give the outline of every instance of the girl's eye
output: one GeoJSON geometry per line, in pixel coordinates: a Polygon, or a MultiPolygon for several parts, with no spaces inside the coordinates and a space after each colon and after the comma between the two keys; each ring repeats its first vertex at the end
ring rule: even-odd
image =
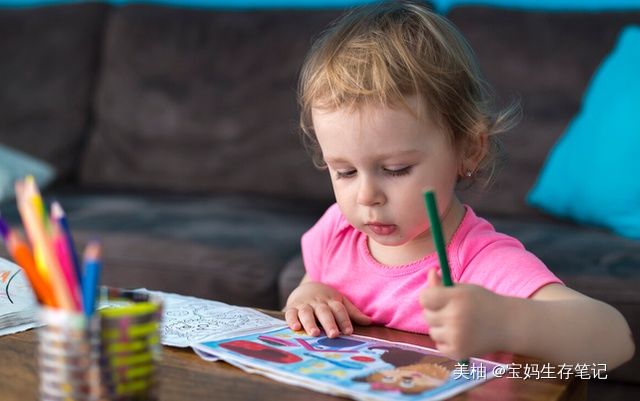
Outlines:
{"type": "Polygon", "coordinates": [[[347,178],[351,178],[352,177],[356,174],[356,170],[345,170],[343,171],[336,171],[336,175],[337,179],[347,178]]]}
{"type": "Polygon", "coordinates": [[[393,169],[385,168],[384,169],[385,173],[389,175],[394,177],[406,175],[410,173],[412,166],[405,166],[407,167],[393,169]]]}

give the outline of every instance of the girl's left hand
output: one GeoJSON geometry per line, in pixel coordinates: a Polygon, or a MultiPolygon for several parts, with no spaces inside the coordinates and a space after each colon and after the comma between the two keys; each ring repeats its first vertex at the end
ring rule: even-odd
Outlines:
{"type": "Polygon", "coordinates": [[[507,337],[505,319],[508,319],[505,298],[480,286],[468,284],[457,284],[452,287],[444,287],[440,278],[436,273],[437,268],[429,271],[427,287],[420,292],[420,302],[424,308],[424,314],[426,321],[430,328],[429,334],[435,342],[438,349],[446,355],[454,359],[463,359],[505,349],[507,337]]]}

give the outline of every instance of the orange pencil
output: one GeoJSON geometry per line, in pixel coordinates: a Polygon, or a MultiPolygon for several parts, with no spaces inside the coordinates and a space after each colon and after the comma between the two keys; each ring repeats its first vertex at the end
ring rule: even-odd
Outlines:
{"type": "Polygon", "coordinates": [[[54,307],[56,306],[51,288],[39,274],[36,270],[35,262],[29,248],[15,233],[11,233],[7,240],[7,247],[15,262],[23,269],[27,276],[39,301],[43,304],[49,306],[54,307]]]}
{"type": "Polygon", "coordinates": [[[22,268],[31,284],[33,290],[40,303],[50,306],[55,306],[53,296],[49,287],[43,278],[36,270],[35,262],[28,246],[20,237],[19,234],[11,230],[4,220],[0,216],[0,230],[7,249],[14,261],[22,268]]]}

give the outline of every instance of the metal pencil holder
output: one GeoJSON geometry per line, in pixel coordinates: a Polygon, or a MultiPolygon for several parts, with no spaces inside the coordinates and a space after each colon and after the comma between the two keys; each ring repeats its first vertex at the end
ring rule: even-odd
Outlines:
{"type": "Polygon", "coordinates": [[[95,400],[97,396],[96,390],[99,385],[98,363],[100,356],[100,341],[99,322],[98,318],[88,320],[84,314],[49,308],[42,308],[39,313],[39,320],[46,325],[38,330],[39,343],[38,347],[39,373],[40,378],[39,387],[40,399],[44,401],[71,400],[81,401],[95,400]]]}
{"type": "Polygon", "coordinates": [[[160,299],[144,292],[102,287],[101,303],[108,305],[98,310],[90,320],[82,313],[42,307],[39,315],[41,322],[46,324],[38,330],[39,341],[38,352],[39,357],[40,397],[41,401],[52,401],[153,400],[157,399],[156,363],[160,356],[160,340],[159,336],[162,310],[162,303],[160,299]]]}

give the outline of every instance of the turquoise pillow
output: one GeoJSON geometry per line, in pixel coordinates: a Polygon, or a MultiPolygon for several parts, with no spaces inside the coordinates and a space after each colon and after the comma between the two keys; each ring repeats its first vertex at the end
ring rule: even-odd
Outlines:
{"type": "Polygon", "coordinates": [[[592,79],[583,101],[582,108],[551,151],[535,184],[527,198],[528,203],[558,217],[565,217],[584,223],[606,227],[626,237],[640,239],[640,26],[629,26],[622,33],[614,50],[603,62],[592,79]]]}
{"type": "Polygon", "coordinates": [[[438,11],[445,13],[455,7],[476,5],[479,6],[494,6],[507,8],[531,10],[564,11],[572,10],[577,11],[627,10],[640,9],[640,2],[637,0],[431,0],[438,11]]]}
{"type": "Polygon", "coordinates": [[[36,182],[41,189],[51,182],[55,176],[55,170],[48,164],[23,153],[0,144],[0,202],[5,201],[14,197],[14,184],[16,180],[21,179],[28,175],[34,176],[36,182]]]}

